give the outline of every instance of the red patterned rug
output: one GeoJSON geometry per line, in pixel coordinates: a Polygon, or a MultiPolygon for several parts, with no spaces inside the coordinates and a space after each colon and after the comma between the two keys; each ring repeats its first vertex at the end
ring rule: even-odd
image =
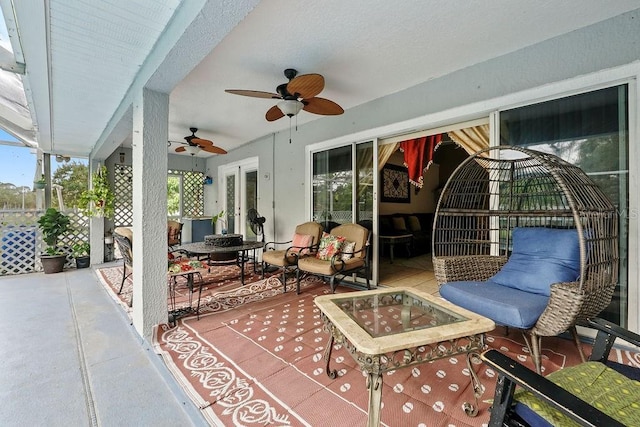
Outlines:
{"type": "MultiPolygon", "coordinates": [[[[240,287],[240,268],[234,264],[212,267],[208,273],[202,275],[201,279],[196,277],[195,281],[196,286],[202,282],[201,313],[210,310],[206,302],[211,300],[211,295],[220,291],[228,291],[240,287]]],[[[125,280],[122,292],[118,294],[122,281],[124,267],[120,266],[97,269],[98,276],[104,286],[108,289],[111,296],[130,314],[131,309],[129,305],[132,297],[133,288],[132,275],[128,276],[125,280]]],[[[179,276],[177,279],[175,309],[183,308],[189,305],[189,296],[190,290],[187,286],[187,278],[179,276]]],[[[261,274],[254,271],[252,265],[245,265],[245,283],[249,284],[261,280],[261,274]]],[[[196,287],[196,292],[192,294],[192,306],[196,307],[198,286],[196,287]]],[[[265,274],[266,278],[272,274],[265,274]]],[[[167,305],[171,305],[170,298],[167,305]]]]}
{"type": "MultiPolygon", "coordinates": [[[[212,426],[318,426],[322,425],[351,426],[366,425],[368,400],[365,378],[348,352],[337,344],[332,353],[331,368],[338,370],[338,376],[334,381],[325,374],[324,351],[328,337],[313,301],[316,296],[329,293],[328,285],[313,277],[304,279],[300,296],[292,290],[283,295],[281,281],[273,277],[240,286],[236,270],[234,279],[231,270],[219,286],[212,285],[203,296],[200,320],[193,316],[180,319],[175,327],[164,324],[157,327],[154,336],[154,346],[178,381],[212,426]]],[[[485,390],[479,406],[479,415],[474,418],[467,417],[462,410],[463,402],[473,400],[465,356],[457,356],[385,373],[382,396],[381,426],[486,426],[489,418],[488,410],[495,386],[496,373],[481,363],[474,366],[485,390]]],[[[543,366],[546,373],[579,363],[579,357],[572,341],[559,338],[544,338],[543,343],[543,366]]],[[[486,336],[487,344],[534,368],[519,331],[506,334],[503,328],[499,328],[486,336]]],[[[640,355],[620,350],[613,350],[611,359],[640,366],[640,355]]],[[[99,275],[109,290],[120,286],[121,271],[103,271],[99,275]]],[[[349,292],[349,288],[339,287],[337,292],[349,292]]],[[[584,345],[585,354],[590,354],[590,346],[584,345]]]]}
{"type": "MultiPolygon", "coordinates": [[[[328,336],[323,328],[318,309],[312,304],[315,297],[329,292],[328,286],[315,279],[305,279],[301,296],[291,292],[273,294],[273,283],[279,281],[273,278],[252,284],[251,292],[241,293],[244,289],[211,295],[209,312],[198,320],[194,317],[181,319],[175,328],[160,324],[155,335],[155,348],[212,425],[278,426],[328,425],[355,426],[366,425],[368,400],[365,378],[348,352],[337,344],[332,354],[331,367],[338,370],[338,378],[331,380],[325,373],[324,351],[328,336]]],[[[487,426],[489,401],[492,397],[496,379],[494,371],[481,364],[474,366],[486,390],[476,418],[468,418],[462,410],[463,402],[471,400],[472,394],[465,356],[457,356],[384,374],[382,424],[388,426],[487,426]]],[[[579,363],[579,357],[572,341],[559,338],[543,339],[544,371],[549,372],[579,363]]],[[[508,336],[501,327],[487,336],[487,344],[534,368],[519,333],[512,332],[508,336]]],[[[618,351],[613,354],[621,361],[639,364],[639,356],[618,351]]],[[[337,292],[348,292],[345,288],[339,287],[337,292]]],[[[591,349],[585,344],[585,351],[589,354],[591,349]]]]}

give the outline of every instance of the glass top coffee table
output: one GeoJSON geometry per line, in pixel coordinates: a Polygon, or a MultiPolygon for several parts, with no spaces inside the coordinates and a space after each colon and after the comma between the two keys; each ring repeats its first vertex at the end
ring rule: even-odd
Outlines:
{"type": "Polygon", "coordinates": [[[484,334],[496,328],[493,321],[414,288],[399,287],[321,296],[315,298],[315,305],[320,309],[325,328],[330,335],[325,351],[326,371],[331,378],[336,378],[337,371],[329,369],[334,342],[341,343],[367,375],[367,387],[369,391],[369,426],[379,426],[383,373],[391,370],[461,354],[466,354],[475,400],[474,404],[465,403],[465,412],[471,416],[477,415],[477,400],[482,395],[481,386],[470,361],[484,346],[484,334]]]}

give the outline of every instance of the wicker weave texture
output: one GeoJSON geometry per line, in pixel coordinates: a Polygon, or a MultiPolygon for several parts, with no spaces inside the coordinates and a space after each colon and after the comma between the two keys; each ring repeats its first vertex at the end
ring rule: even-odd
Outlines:
{"type": "Polygon", "coordinates": [[[456,280],[484,281],[503,265],[494,257],[504,262],[511,253],[511,237],[514,227],[576,228],[579,238],[581,262],[579,279],[575,282],[552,285],[552,292],[548,307],[530,332],[535,335],[544,336],[556,335],[599,313],[609,304],[618,281],[618,219],[616,209],[602,191],[580,168],[565,161],[554,155],[512,146],[500,146],[483,150],[470,157],[456,169],[444,187],[435,213],[432,248],[436,278],[440,284],[456,280]]]}

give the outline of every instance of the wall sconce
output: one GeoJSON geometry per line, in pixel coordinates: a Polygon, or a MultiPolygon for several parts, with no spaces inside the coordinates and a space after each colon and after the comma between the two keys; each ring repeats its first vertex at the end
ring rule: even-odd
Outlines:
{"type": "Polygon", "coordinates": [[[124,163],[125,159],[125,154],[124,152],[120,152],[119,155],[119,159],[120,163],[124,163]]]}

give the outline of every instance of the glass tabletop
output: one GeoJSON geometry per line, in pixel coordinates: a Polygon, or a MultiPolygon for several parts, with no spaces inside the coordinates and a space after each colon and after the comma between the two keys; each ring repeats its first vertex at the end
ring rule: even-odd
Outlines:
{"type": "Polygon", "coordinates": [[[388,292],[371,294],[372,295],[347,296],[331,300],[335,304],[373,338],[403,333],[416,330],[432,328],[469,320],[465,317],[405,290],[389,290],[388,292]]]}

